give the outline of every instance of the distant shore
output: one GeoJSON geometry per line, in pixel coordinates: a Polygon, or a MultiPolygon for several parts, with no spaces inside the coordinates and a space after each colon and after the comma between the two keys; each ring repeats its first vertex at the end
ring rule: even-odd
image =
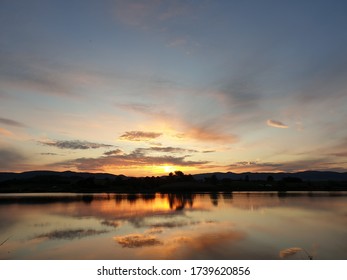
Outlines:
{"type": "MultiPolygon", "coordinates": [[[[309,192],[320,191],[336,192],[337,191],[347,191],[347,180],[344,180],[345,173],[329,173],[327,178],[334,178],[331,176],[336,176],[336,180],[303,180],[298,173],[284,176],[277,180],[279,174],[243,173],[245,174],[223,173],[218,173],[194,175],[186,175],[179,171],[174,174],[171,172],[169,176],[147,177],[128,177],[121,175],[84,173],[70,172],[34,171],[35,172],[17,173],[0,173],[0,193],[159,193],[182,192],[275,192],[282,193],[296,191],[305,191],[309,192]],[[257,179],[266,176],[266,180],[257,179]]],[[[328,173],[310,173],[305,176],[313,174],[319,179],[328,173]]]]}

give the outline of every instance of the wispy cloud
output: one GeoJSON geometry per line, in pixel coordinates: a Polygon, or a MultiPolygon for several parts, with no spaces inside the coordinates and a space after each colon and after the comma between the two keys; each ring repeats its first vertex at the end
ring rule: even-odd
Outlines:
{"type": "Polygon", "coordinates": [[[120,226],[121,224],[121,222],[113,220],[104,220],[100,223],[103,225],[116,228],[120,226]]]}
{"type": "Polygon", "coordinates": [[[217,151],[215,150],[206,150],[202,151],[202,153],[212,153],[217,151]]]}
{"type": "Polygon", "coordinates": [[[330,161],[326,156],[318,158],[293,161],[269,162],[254,161],[250,161],[236,162],[229,165],[229,171],[236,172],[291,172],[298,172],[308,170],[313,170],[326,171],[333,170],[337,171],[346,172],[346,169],[342,167],[347,163],[345,162],[330,161]]]}
{"type": "Polygon", "coordinates": [[[85,237],[107,233],[107,231],[103,230],[97,231],[99,230],[89,229],[72,229],[70,230],[57,230],[47,233],[36,236],[36,238],[47,238],[51,240],[58,239],[66,239],[70,240],[75,239],[80,239],[85,237]]]}
{"type": "Polygon", "coordinates": [[[279,121],[269,119],[268,121],[267,119],[267,125],[272,127],[279,128],[288,128],[288,126],[283,123],[279,121]]]}
{"type": "Polygon", "coordinates": [[[1,57],[2,64],[0,68],[0,79],[3,84],[12,87],[17,87],[24,88],[27,90],[33,90],[48,94],[67,96],[71,94],[74,87],[75,87],[72,80],[72,75],[68,75],[66,69],[64,71],[62,65],[55,65],[49,64],[45,61],[39,58],[28,57],[18,54],[15,55],[10,53],[11,54],[1,54],[0,59],[1,57]]]}
{"type": "Polygon", "coordinates": [[[0,169],[5,170],[11,170],[19,166],[17,165],[21,163],[26,159],[24,155],[14,149],[8,148],[3,148],[1,149],[0,150],[0,156],[1,160],[0,161],[0,169]]]}
{"type": "MultiPolygon", "coordinates": [[[[226,120],[219,116],[208,118],[207,120],[203,118],[198,118],[189,114],[185,116],[175,114],[173,111],[178,112],[180,109],[171,108],[170,113],[167,112],[170,110],[158,110],[157,107],[148,104],[136,103],[129,103],[127,104],[116,104],[117,107],[133,112],[142,114],[155,120],[159,120],[166,123],[171,129],[181,133],[177,133],[181,138],[189,138],[200,141],[211,141],[216,142],[234,143],[238,141],[238,137],[234,134],[229,132],[228,128],[226,128],[226,120]]],[[[192,100],[197,97],[191,92],[184,91],[185,101],[186,100],[192,100]]],[[[197,114],[201,117],[201,111],[197,114]]],[[[188,112],[192,112],[191,107],[188,112]]],[[[136,135],[136,131],[131,133],[136,135]]],[[[172,105],[175,106],[182,106],[180,105],[172,105]]]]}
{"type": "Polygon", "coordinates": [[[85,141],[75,140],[48,140],[44,141],[38,141],[38,143],[48,146],[51,146],[56,147],[60,149],[72,149],[76,150],[79,149],[84,150],[89,149],[108,148],[113,147],[113,145],[104,144],[85,141]]]}
{"type": "Polygon", "coordinates": [[[114,105],[122,109],[132,112],[139,113],[146,116],[157,118],[167,119],[172,117],[167,111],[163,110],[158,110],[158,106],[150,105],[151,104],[135,103],[128,103],[120,104],[118,103],[114,105]]]}
{"type": "Polygon", "coordinates": [[[120,149],[117,149],[113,150],[104,152],[104,155],[109,156],[114,155],[118,155],[123,154],[123,151],[120,149]]]}
{"type": "Polygon", "coordinates": [[[176,147],[151,147],[149,148],[140,148],[140,151],[145,152],[154,152],[171,153],[195,153],[199,151],[192,149],[187,149],[176,147]]]}
{"type": "Polygon", "coordinates": [[[177,47],[185,45],[187,43],[187,39],[185,38],[179,37],[181,38],[177,38],[171,41],[168,45],[170,47],[177,47]]]}
{"type": "Polygon", "coordinates": [[[221,131],[220,130],[217,125],[215,127],[209,124],[200,126],[195,126],[192,124],[184,131],[183,136],[195,139],[201,141],[219,142],[232,144],[237,142],[238,140],[238,136],[234,134],[230,133],[226,131],[225,132],[221,131]]]}
{"type": "Polygon", "coordinates": [[[4,128],[1,128],[0,126],[0,134],[5,136],[10,137],[14,136],[14,134],[10,131],[4,128]]]}
{"type": "Polygon", "coordinates": [[[188,6],[185,2],[178,1],[169,2],[160,0],[147,0],[143,1],[135,0],[120,0],[115,2],[115,6],[114,13],[117,20],[124,24],[132,26],[139,27],[143,29],[154,28],[158,28],[159,24],[170,19],[179,17],[187,13],[188,6]]]}
{"type": "Polygon", "coordinates": [[[54,156],[58,155],[60,154],[54,153],[40,153],[40,155],[54,156]]]}
{"type": "Polygon", "coordinates": [[[163,134],[161,133],[154,132],[138,131],[130,131],[126,132],[118,138],[122,140],[133,141],[146,141],[154,139],[159,137],[163,134]]]}
{"type": "Polygon", "coordinates": [[[25,125],[23,123],[13,120],[5,118],[0,118],[0,123],[10,126],[19,127],[25,127],[25,125]]]}

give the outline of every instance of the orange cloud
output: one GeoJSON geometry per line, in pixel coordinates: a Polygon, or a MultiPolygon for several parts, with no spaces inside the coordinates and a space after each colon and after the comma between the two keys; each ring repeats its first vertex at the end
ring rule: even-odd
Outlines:
{"type": "Polygon", "coordinates": [[[288,126],[283,123],[279,121],[269,119],[268,121],[267,119],[267,125],[272,127],[281,128],[288,128],[288,126]]]}
{"type": "Polygon", "coordinates": [[[0,127],[0,134],[5,135],[3,136],[11,137],[15,135],[10,131],[0,127]]]}
{"type": "Polygon", "coordinates": [[[114,240],[123,247],[132,248],[147,246],[152,246],[164,244],[162,242],[158,240],[156,236],[151,235],[139,234],[130,234],[128,235],[122,236],[118,236],[114,237],[114,240]]]}
{"type": "Polygon", "coordinates": [[[206,141],[214,141],[228,143],[234,143],[238,141],[238,137],[235,135],[222,132],[216,130],[210,127],[197,127],[192,126],[187,129],[187,130],[183,135],[197,140],[206,141]]]}

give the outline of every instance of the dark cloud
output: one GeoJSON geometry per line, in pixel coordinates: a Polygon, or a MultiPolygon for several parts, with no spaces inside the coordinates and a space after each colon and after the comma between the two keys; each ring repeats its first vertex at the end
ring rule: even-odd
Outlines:
{"type": "Polygon", "coordinates": [[[272,127],[281,128],[288,128],[288,126],[283,123],[279,121],[269,119],[268,121],[267,119],[267,125],[272,127]]]}
{"type": "Polygon", "coordinates": [[[55,156],[60,154],[52,153],[40,153],[40,155],[50,155],[55,156]]]}
{"type": "Polygon", "coordinates": [[[331,154],[338,157],[346,157],[347,159],[347,151],[343,152],[339,152],[331,154]]]}
{"type": "Polygon", "coordinates": [[[335,171],[346,172],[346,169],[341,167],[347,162],[334,162],[330,161],[328,157],[322,157],[315,159],[309,159],[293,161],[281,162],[261,162],[251,161],[237,162],[229,165],[229,170],[233,172],[237,172],[239,171],[243,172],[247,171],[252,172],[298,172],[306,170],[329,171],[335,171]]]}
{"type": "Polygon", "coordinates": [[[242,161],[240,162],[236,162],[232,164],[229,165],[230,170],[235,172],[240,171],[244,172],[245,171],[255,172],[259,171],[260,172],[265,171],[263,172],[272,171],[283,171],[287,172],[286,168],[288,168],[293,169],[288,164],[287,167],[285,163],[262,162],[252,161],[242,161]]]}
{"type": "Polygon", "coordinates": [[[104,230],[97,231],[99,230],[89,229],[76,229],[74,230],[57,230],[44,234],[38,235],[34,238],[39,238],[58,239],[68,239],[70,240],[75,239],[79,239],[90,236],[95,235],[103,234],[109,232],[104,230]]]}
{"type": "Polygon", "coordinates": [[[39,141],[39,143],[44,145],[56,147],[62,149],[79,149],[84,150],[89,149],[106,148],[113,147],[113,145],[104,144],[85,141],[75,140],[49,140],[47,141],[39,141]]]}
{"type": "Polygon", "coordinates": [[[186,226],[199,224],[201,222],[193,222],[175,221],[172,221],[168,222],[163,222],[150,224],[149,226],[155,228],[171,228],[184,227],[186,226]]]}
{"type": "Polygon", "coordinates": [[[120,149],[114,149],[116,150],[113,150],[105,152],[104,151],[104,155],[109,156],[114,155],[118,155],[123,154],[123,151],[120,149]]]}
{"type": "Polygon", "coordinates": [[[240,161],[242,162],[237,162],[229,166],[250,166],[257,165],[257,162],[253,161],[240,161]]]}
{"type": "Polygon", "coordinates": [[[103,225],[116,228],[120,226],[121,224],[120,222],[113,220],[104,220],[100,223],[103,225]]]}
{"type": "Polygon", "coordinates": [[[19,127],[25,127],[25,125],[24,124],[17,121],[5,118],[0,118],[0,123],[10,126],[19,127]]]}
{"type": "Polygon", "coordinates": [[[121,140],[136,141],[146,141],[160,137],[163,134],[161,133],[154,132],[136,131],[128,131],[130,132],[126,132],[122,135],[120,137],[121,140]]]}

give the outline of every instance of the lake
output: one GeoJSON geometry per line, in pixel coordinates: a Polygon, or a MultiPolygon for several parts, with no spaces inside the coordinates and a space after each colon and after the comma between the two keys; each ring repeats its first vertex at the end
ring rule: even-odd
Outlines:
{"type": "Polygon", "coordinates": [[[0,195],[0,259],[89,259],[93,260],[102,259],[256,259],[309,259],[309,255],[316,259],[347,259],[347,193],[293,193],[289,194],[267,193],[215,193],[193,194],[187,194],[4,194],[0,195]]]}

